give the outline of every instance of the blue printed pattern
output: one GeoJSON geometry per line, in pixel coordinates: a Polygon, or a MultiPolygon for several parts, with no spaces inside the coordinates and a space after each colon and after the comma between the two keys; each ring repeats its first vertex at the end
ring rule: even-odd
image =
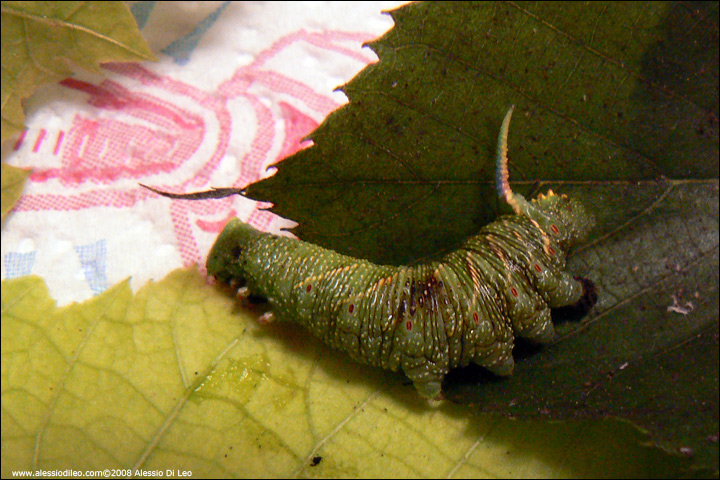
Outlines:
{"type": "MultiPolygon", "coordinates": [[[[225,9],[232,2],[226,1],[196,25],[192,32],[176,40],[162,50],[163,53],[171,57],[179,65],[183,65],[187,64],[193,51],[195,50],[201,38],[214,24],[225,9]]],[[[144,28],[157,2],[153,1],[140,1],[132,4],[131,11],[140,29],[144,28]]]]}
{"type": "Polygon", "coordinates": [[[231,3],[225,1],[222,5],[197,24],[193,31],[173,42],[161,51],[172,57],[178,65],[184,65],[189,61],[191,53],[194,51],[205,32],[211,28],[225,8],[231,3]]]}
{"type": "Polygon", "coordinates": [[[7,279],[25,276],[30,274],[32,270],[37,252],[35,251],[24,253],[10,252],[5,255],[4,260],[6,275],[7,279]]]}
{"type": "Polygon", "coordinates": [[[143,29],[155,5],[156,1],[139,1],[133,3],[130,7],[131,12],[135,19],[138,25],[139,29],[143,29]]]}
{"type": "Polygon", "coordinates": [[[106,263],[107,253],[106,242],[105,239],[92,243],[75,247],[80,262],[89,285],[94,294],[98,294],[104,291],[107,287],[106,263]]]}

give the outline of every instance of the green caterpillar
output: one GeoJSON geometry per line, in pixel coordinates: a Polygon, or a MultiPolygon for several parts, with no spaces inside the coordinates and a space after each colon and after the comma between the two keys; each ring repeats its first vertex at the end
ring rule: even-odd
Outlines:
{"type": "MultiPolygon", "coordinates": [[[[301,241],[260,232],[237,219],[231,220],[218,237],[207,259],[207,272],[220,280],[241,285],[243,294],[267,299],[272,312],[265,315],[268,320],[275,316],[301,324],[332,347],[345,351],[356,361],[406,373],[422,396],[432,398],[440,397],[444,376],[453,368],[475,363],[498,375],[510,375],[515,367],[512,352],[515,335],[540,343],[547,343],[555,336],[549,309],[573,305],[592,306],[596,298],[591,281],[574,278],[564,270],[566,254],[571,245],[585,237],[594,223],[581,204],[551,191],[530,201],[511,191],[508,181],[507,160],[507,136],[512,106],[503,121],[498,140],[496,187],[499,195],[511,206],[515,213],[497,219],[440,260],[411,266],[386,266],[347,256],[301,241]]],[[[224,193],[209,193],[214,198],[224,193]]]]}

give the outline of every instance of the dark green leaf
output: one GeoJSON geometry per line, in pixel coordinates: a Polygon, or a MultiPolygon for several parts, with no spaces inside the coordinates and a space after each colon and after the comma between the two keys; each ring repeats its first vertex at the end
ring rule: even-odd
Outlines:
{"type": "Polygon", "coordinates": [[[381,58],[343,88],[352,102],[334,113],[311,135],[314,145],[279,163],[277,175],[247,187],[249,197],[274,203],[273,212],[300,222],[294,232],[302,239],[382,263],[406,263],[445,251],[497,216],[497,205],[492,180],[497,131],[505,111],[513,103],[517,109],[510,130],[510,175],[515,189],[529,195],[550,187],[582,199],[598,219],[592,238],[571,257],[570,270],[595,281],[599,288],[599,304],[585,323],[561,322],[556,345],[522,355],[513,379],[473,382],[470,387],[451,387],[451,396],[485,410],[547,418],[623,416],[646,428],[659,444],[691,456],[701,468],[718,468],[718,3],[599,3],[415,3],[392,12],[396,27],[371,45],[381,58]]]}
{"type": "MultiPolygon", "coordinates": [[[[248,197],[275,203],[272,211],[301,223],[293,232],[305,240],[382,263],[407,263],[450,247],[496,217],[495,194],[492,182],[497,132],[504,113],[512,103],[518,106],[510,131],[511,179],[524,194],[552,182],[581,187],[592,195],[597,184],[616,185],[620,192],[631,182],[668,178],[716,179],[718,167],[717,99],[717,4],[666,4],[544,3],[518,4],[461,3],[413,4],[392,12],[397,27],[371,45],[381,58],[343,88],[352,102],[334,113],[310,136],[316,145],[280,162],[277,175],[247,187],[248,197]]],[[[613,222],[599,224],[598,234],[610,231],[633,217],[620,211],[613,222]]],[[[650,190],[662,192],[648,181],[650,190]]]]}

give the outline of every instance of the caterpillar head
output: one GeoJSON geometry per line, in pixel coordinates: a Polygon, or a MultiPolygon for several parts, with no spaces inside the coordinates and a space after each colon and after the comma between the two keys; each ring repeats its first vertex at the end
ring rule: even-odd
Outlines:
{"type": "Polygon", "coordinates": [[[586,238],[594,223],[592,216],[588,213],[582,203],[563,194],[555,194],[551,189],[545,194],[541,194],[530,202],[530,207],[526,214],[540,225],[545,232],[552,236],[555,241],[565,249],[586,238]]]}
{"type": "Polygon", "coordinates": [[[244,270],[243,251],[246,245],[259,236],[261,232],[233,217],[228,223],[218,237],[208,256],[206,267],[209,275],[215,276],[218,280],[228,283],[232,280],[237,281],[240,287],[246,283],[246,274],[244,270]]]}

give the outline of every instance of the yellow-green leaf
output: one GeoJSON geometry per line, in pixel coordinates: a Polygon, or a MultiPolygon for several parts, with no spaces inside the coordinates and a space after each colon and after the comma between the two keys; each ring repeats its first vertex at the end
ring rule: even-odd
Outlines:
{"type": "Polygon", "coordinates": [[[58,81],[72,73],[71,63],[92,71],[98,71],[101,62],[150,60],[154,58],[138,29],[134,19],[124,2],[41,2],[3,1],[1,13],[2,37],[2,141],[23,130],[24,116],[20,102],[31,95],[37,87],[46,83],[58,81]]]}
{"type": "Polygon", "coordinates": [[[22,169],[4,164],[0,164],[1,182],[1,194],[0,207],[3,221],[8,212],[9,212],[21,196],[26,179],[30,176],[31,171],[27,169],[22,169]]]}
{"type": "Polygon", "coordinates": [[[401,376],[351,362],[344,354],[333,352],[297,327],[282,323],[260,326],[253,315],[234,306],[232,297],[208,286],[196,271],[183,269],[133,295],[127,281],[82,304],[57,309],[42,280],[33,276],[2,283],[2,345],[1,380],[2,476],[8,479],[15,470],[59,470],[132,469],[117,476],[142,476],[143,472],[175,470],[191,472],[192,477],[472,477],[622,476],[653,477],[678,474],[678,460],[656,449],[639,446],[645,436],[621,421],[602,421],[569,423],[517,422],[498,417],[474,415],[468,408],[447,402],[435,407],[427,405],[401,376]]]}

